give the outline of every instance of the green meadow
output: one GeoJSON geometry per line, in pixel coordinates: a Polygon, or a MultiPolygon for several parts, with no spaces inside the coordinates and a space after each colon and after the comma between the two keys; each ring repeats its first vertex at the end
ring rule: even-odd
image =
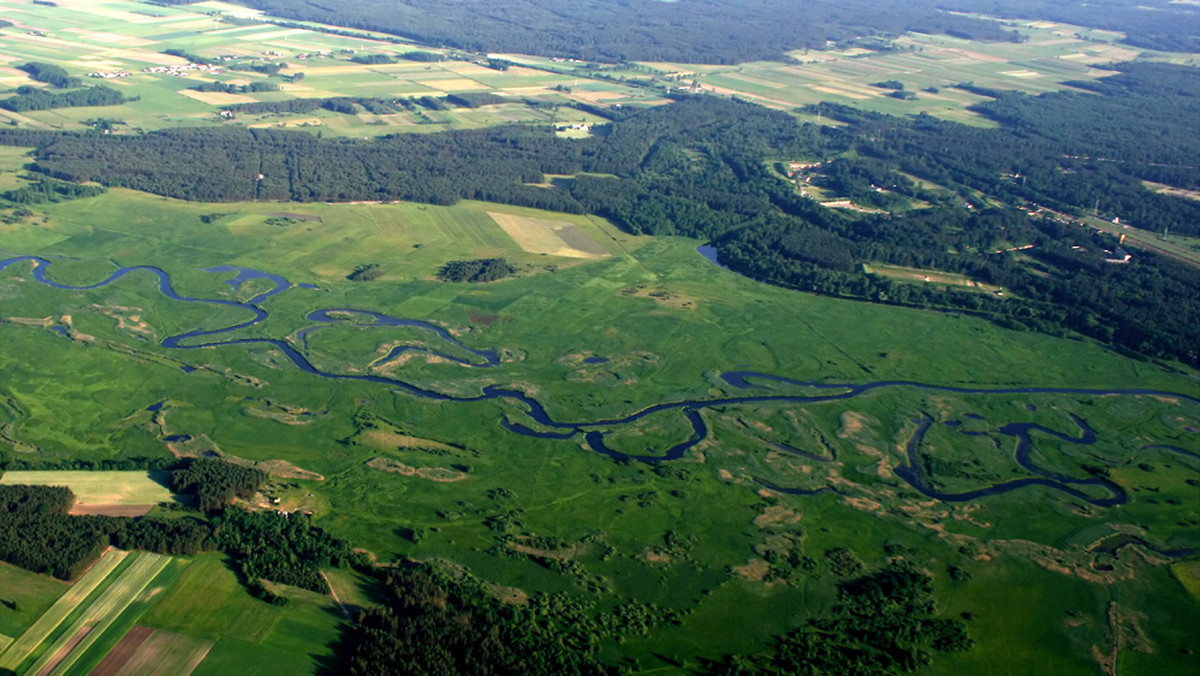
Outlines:
{"type": "Polygon", "coordinates": [[[337,623],[343,619],[331,598],[292,588],[278,590],[291,601],[286,608],[270,606],[249,596],[221,555],[210,554],[195,557],[179,580],[141,621],[144,625],[212,642],[212,647],[195,674],[215,674],[235,672],[262,674],[290,674],[311,672],[315,661],[328,658],[332,654],[329,646],[337,637],[337,623]]]}

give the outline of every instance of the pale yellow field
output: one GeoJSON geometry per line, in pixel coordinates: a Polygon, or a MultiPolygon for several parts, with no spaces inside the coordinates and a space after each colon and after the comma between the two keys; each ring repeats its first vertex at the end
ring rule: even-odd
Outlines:
{"type": "Polygon", "coordinates": [[[466,78],[453,78],[451,79],[427,80],[417,82],[422,85],[434,89],[444,91],[459,91],[483,88],[485,86],[476,81],[466,78]]]}
{"type": "Polygon", "coordinates": [[[865,272],[900,280],[941,284],[977,288],[992,292],[1000,291],[1001,287],[980,283],[964,275],[939,271],[878,264],[863,266],[865,272]]]}
{"type": "Polygon", "coordinates": [[[363,434],[363,440],[380,448],[409,448],[430,449],[452,451],[456,449],[435,440],[416,437],[376,429],[363,434]]]}
{"type": "Polygon", "coordinates": [[[824,86],[813,86],[812,89],[823,93],[848,97],[849,98],[860,100],[870,98],[867,96],[862,94],[854,93],[844,90],[832,87],[824,86]]]}
{"type": "Polygon", "coordinates": [[[0,479],[0,484],[15,485],[33,485],[68,486],[77,498],[76,507],[108,505],[152,505],[173,499],[170,491],[152,478],[148,472],[143,471],[8,471],[0,479]]]}
{"type": "Polygon", "coordinates": [[[209,104],[214,105],[225,105],[254,102],[256,100],[248,95],[219,92],[202,92],[190,89],[183,89],[178,92],[189,98],[209,104]]]}
{"type": "Polygon", "coordinates": [[[195,670],[211,650],[214,642],[158,629],[154,631],[131,658],[116,672],[116,676],[187,676],[195,670]]]}
{"type": "Polygon", "coordinates": [[[574,224],[558,221],[525,217],[488,211],[489,216],[524,250],[528,252],[554,255],[573,258],[595,258],[607,255],[606,251],[574,224]]]}
{"type": "Polygon", "coordinates": [[[1195,200],[1200,200],[1200,191],[1195,191],[1178,188],[1164,184],[1147,181],[1143,181],[1143,184],[1149,189],[1155,192],[1195,200]]]}

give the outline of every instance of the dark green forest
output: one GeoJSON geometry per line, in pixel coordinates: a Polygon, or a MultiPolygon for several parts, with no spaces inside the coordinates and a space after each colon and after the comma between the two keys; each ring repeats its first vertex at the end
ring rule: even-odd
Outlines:
{"type": "Polygon", "coordinates": [[[710,665],[709,674],[765,674],[817,676],[882,676],[895,673],[911,673],[933,665],[937,654],[969,650],[974,645],[963,620],[956,618],[939,618],[933,591],[932,578],[905,559],[896,559],[884,569],[839,583],[837,605],[802,626],[776,638],[770,655],[728,656],[721,663],[710,665]]]}
{"type": "Polygon", "coordinates": [[[31,79],[49,84],[55,88],[71,88],[80,87],[83,83],[80,78],[73,77],[64,69],[57,65],[39,62],[27,62],[16,67],[20,70],[26,72],[31,79]]]}
{"type": "Polygon", "coordinates": [[[60,93],[56,93],[28,85],[16,88],[16,95],[0,100],[0,107],[14,112],[24,112],[69,107],[83,107],[118,105],[134,99],[128,98],[113,88],[101,86],[93,86],[60,93]]]}
{"type": "MultiPolygon", "coordinates": [[[[386,589],[385,605],[362,612],[357,623],[346,628],[338,650],[350,675],[395,673],[416,674],[597,674],[620,673],[596,660],[597,647],[603,638],[625,636],[647,609],[623,605],[605,613],[561,594],[536,594],[523,604],[502,603],[482,582],[463,572],[452,574],[429,563],[376,570],[386,589]]],[[[808,674],[814,676],[862,676],[916,671],[933,664],[938,653],[966,651],[974,645],[961,618],[939,618],[931,577],[900,557],[881,570],[865,573],[860,569],[838,585],[838,603],[785,635],[777,636],[768,651],[753,655],[730,655],[705,667],[704,674],[808,674]]]]}
{"type": "Polygon", "coordinates": [[[254,495],[269,477],[267,473],[252,467],[245,467],[213,458],[198,458],[171,473],[171,488],[175,493],[192,496],[196,506],[203,511],[210,511],[223,509],[236,497],[247,499],[254,495]]]}
{"type": "Polygon", "coordinates": [[[945,11],[981,13],[1016,18],[1043,18],[1128,33],[1128,43],[1145,48],[1187,51],[1199,50],[1200,14],[1188,6],[1161,0],[1147,0],[1153,12],[1111,0],[1098,2],[1033,0],[997,3],[992,0],[915,0],[886,4],[863,0],[845,0],[839,3],[786,0],[760,0],[731,3],[718,0],[626,1],[585,0],[567,5],[549,0],[517,0],[500,4],[482,4],[468,0],[330,0],[300,3],[277,0],[249,0],[246,4],[277,16],[387,32],[434,45],[480,52],[528,53],[600,61],[666,61],[727,64],[758,60],[780,60],[789,50],[822,48],[830,41],[896,36],[906,31],[949,34],[961,38],[984,40],[1015,40],[1014,32],[996,23],[945,11]]]}
{"type": "Polygon", "coordinates": [[[429,565],[383,572],[386,591],[386,606],[366,610],[355,625],[348,628],[339,649],[347,673],[357,676],[380,674],[468,674],[517,676],[527,674],[599,675],[618,672],[602,666],[597,660],[595,640],[585,635],[562,612],[549,612],[541,598],[527,605],[503,604],[471,577],[455,580],[429,565]]]}

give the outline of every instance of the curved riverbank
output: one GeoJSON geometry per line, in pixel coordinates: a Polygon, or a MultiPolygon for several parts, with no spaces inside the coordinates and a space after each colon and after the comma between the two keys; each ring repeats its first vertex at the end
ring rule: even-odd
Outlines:
{"type": "MultiPolygon", "coordinates": [[[[991,388],[949,386],[910,381],[890,380],[861,383],[827,383],[798,380],[778,375],[742,370],[723,372],[718,376],[730,389],[746,391],[745,395],[658,403],[616,418],[578,421],[555,420],[540,401],[519,390],[496,385],[485,386],[477,396],[458,396],[432,390],[398,378],[379,375],[335,373],[317,368],[302,352],[284,339],[220,337],[260,324],[270,316],[261,303],[294,287],[287,279],[270,273],[234,266],[207,268],[212,273],[236,272],[236,276],[224,282],[236,289],[253,280],[266,280],[272,287],[244,301],[186,297],[176,293],[169,274],[154,266],[120,267],[99,283],[77,286],[58,283],[47,276],[53,262],[38,256],[19,256],[0,260],[0,271],[26,261],[32,266],[33,278],[47,287],[66,290],[97,290],[135,272],[155,276],[160,293],[171,300],[246,309],[250,318],[218,329],[196,329],[164,338],[160,344],[166,349],[183,350],[256,344],[272,346],[282,352],[293,365],[305,373],[324,378],[376,383],[413,396],[439,401],[464,403],[503,399],[519,405],[538,428],[503,417],[498,423],[509,432],[530,437],[564,440],[581,437],[590,450],[613,459],[654,463],[678,460],[710,434],[702,412],[715,407],[779,403],[812,404],[851,399],[873,391],[898,388],[971,395],[1013,395],[1036,394],[1103,396],[1159,396],[1200,405],[1200,399],[1181,393],[1147,389],[1013,387],[991,388]],[[606,434],[655,414],[675,411],[687,420],[691,433],[661,454],[633,454],[609,447],[606,434]]],[[[1015,422],[1002,426],[997,433],[1017,439],[1016,463],[1036,477],[1012,480],[972,491],[951,494],[936,489],[920,469],[919,448],[934,419],[926,415],[906,448],[907,465],[896,469],[896,475],[923,495],[944,502],[963,502],[1034,486],[1048,487],[1102,508],[1122,504],[1128,499],[1122,487],[1102,477],[1074,478],[1039,467],[1031,459],[1034,433],[1047,435],[1068,443],[1084,445],[1095,443],[1095,434],[1084,420],[1073,416],[1082,436],[1075,438],[1033,423],[1015,422]],[[1099,498],[1080,489],[1101,489],[1106,495],[1099,498]]],[[[387,362],[407,352],[423,353],[471,368],[496,368],[501,364],[497,350],[468,347],[444,328],[428,322],[354,308],[330,308],[311,311],[305,318],[315,324],[296,333],[302,337],[313,330],[345,322],[364,327],[406,327],[428,333],[434,346],[403,345],[395,347],[379,361],[387,362]]],[[[772,444],[776,449],[815,462],[830,462],[827,458],[782,444],[772,444]]],[[[1177,447],[1147,445],[1151,448],[1187,455],[1194,455],[1177,447]]],[[[803,496],[824,492],[822,490],[776,489],[803,496]]]]}

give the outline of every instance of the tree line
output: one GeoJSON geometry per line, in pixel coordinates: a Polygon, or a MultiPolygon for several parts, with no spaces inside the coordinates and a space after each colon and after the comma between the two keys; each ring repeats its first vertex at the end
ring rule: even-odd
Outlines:
{"type": "Polygon", "coordinates": [[[510,264],[503,258],[474,259],[473,260],[451,261],[443,265],[437,274],[438,278],[444,281],[480,283],[494,281],[508,277],[516,271],[515,267],[510,264]]]}
{"type": "Polygon", "coordinates": [[[280,87],[277,83],[257,81],[242,85],[231,84],[218,81],[203,83],[199,83],[188,88],[201,92],[214,92],[238,94],[279,91],[280,87]]]}
{"type": "Polygon", "coordinates": [[[66,70],[57,65],[39,62],[27,62],[16,67],[20,70],[26,72],[31,79],[48,84],[55,88],[61,89],[78,87],[82,85],[82,79],[70,76],[66,70]]]}
{"type": "Polygon", "coordinates": [[[59,180],[47,177],[42,177],[37,181],[18,189],[6,191],[0,194],[0,198],[11,203],[24,205],[63,201],[97,196],[106,192],[105,187],[98,185],[84,185],[73,182],[59,180]]]}
{"type": "Polygon", "coordinates": [[[67,92],[57,93],[26,85],[17,88],[15,95],[0,100],[0,108],[19,113],[68,107],[107,106],[118,105],[135,100],[139,97],[125,97],[121,92],[106,86],[93,86],[67,92]]]}
{"type": "MultiPolygon", "coordinates": [[[[298,98],[275,101],[250,102],[228,105],[223,109],[235,114],[290,114],[307,113],[320,109],[351,115],[359,113],[361,109],[373,114],[392,114],[404,111],[437,110],[448,110],[455,107],[470,108],[513,102],[509,99],[489,92],[465,92],[441,97],[428,96],[388,99],[373,97],[352,97],[348,96],[315,98],[298,98]]],[[[235,91],[222,88],[211,91],[235,91]]],[[[233,85],[222,85],[222,87],[236,87],[233,85]]]]}

